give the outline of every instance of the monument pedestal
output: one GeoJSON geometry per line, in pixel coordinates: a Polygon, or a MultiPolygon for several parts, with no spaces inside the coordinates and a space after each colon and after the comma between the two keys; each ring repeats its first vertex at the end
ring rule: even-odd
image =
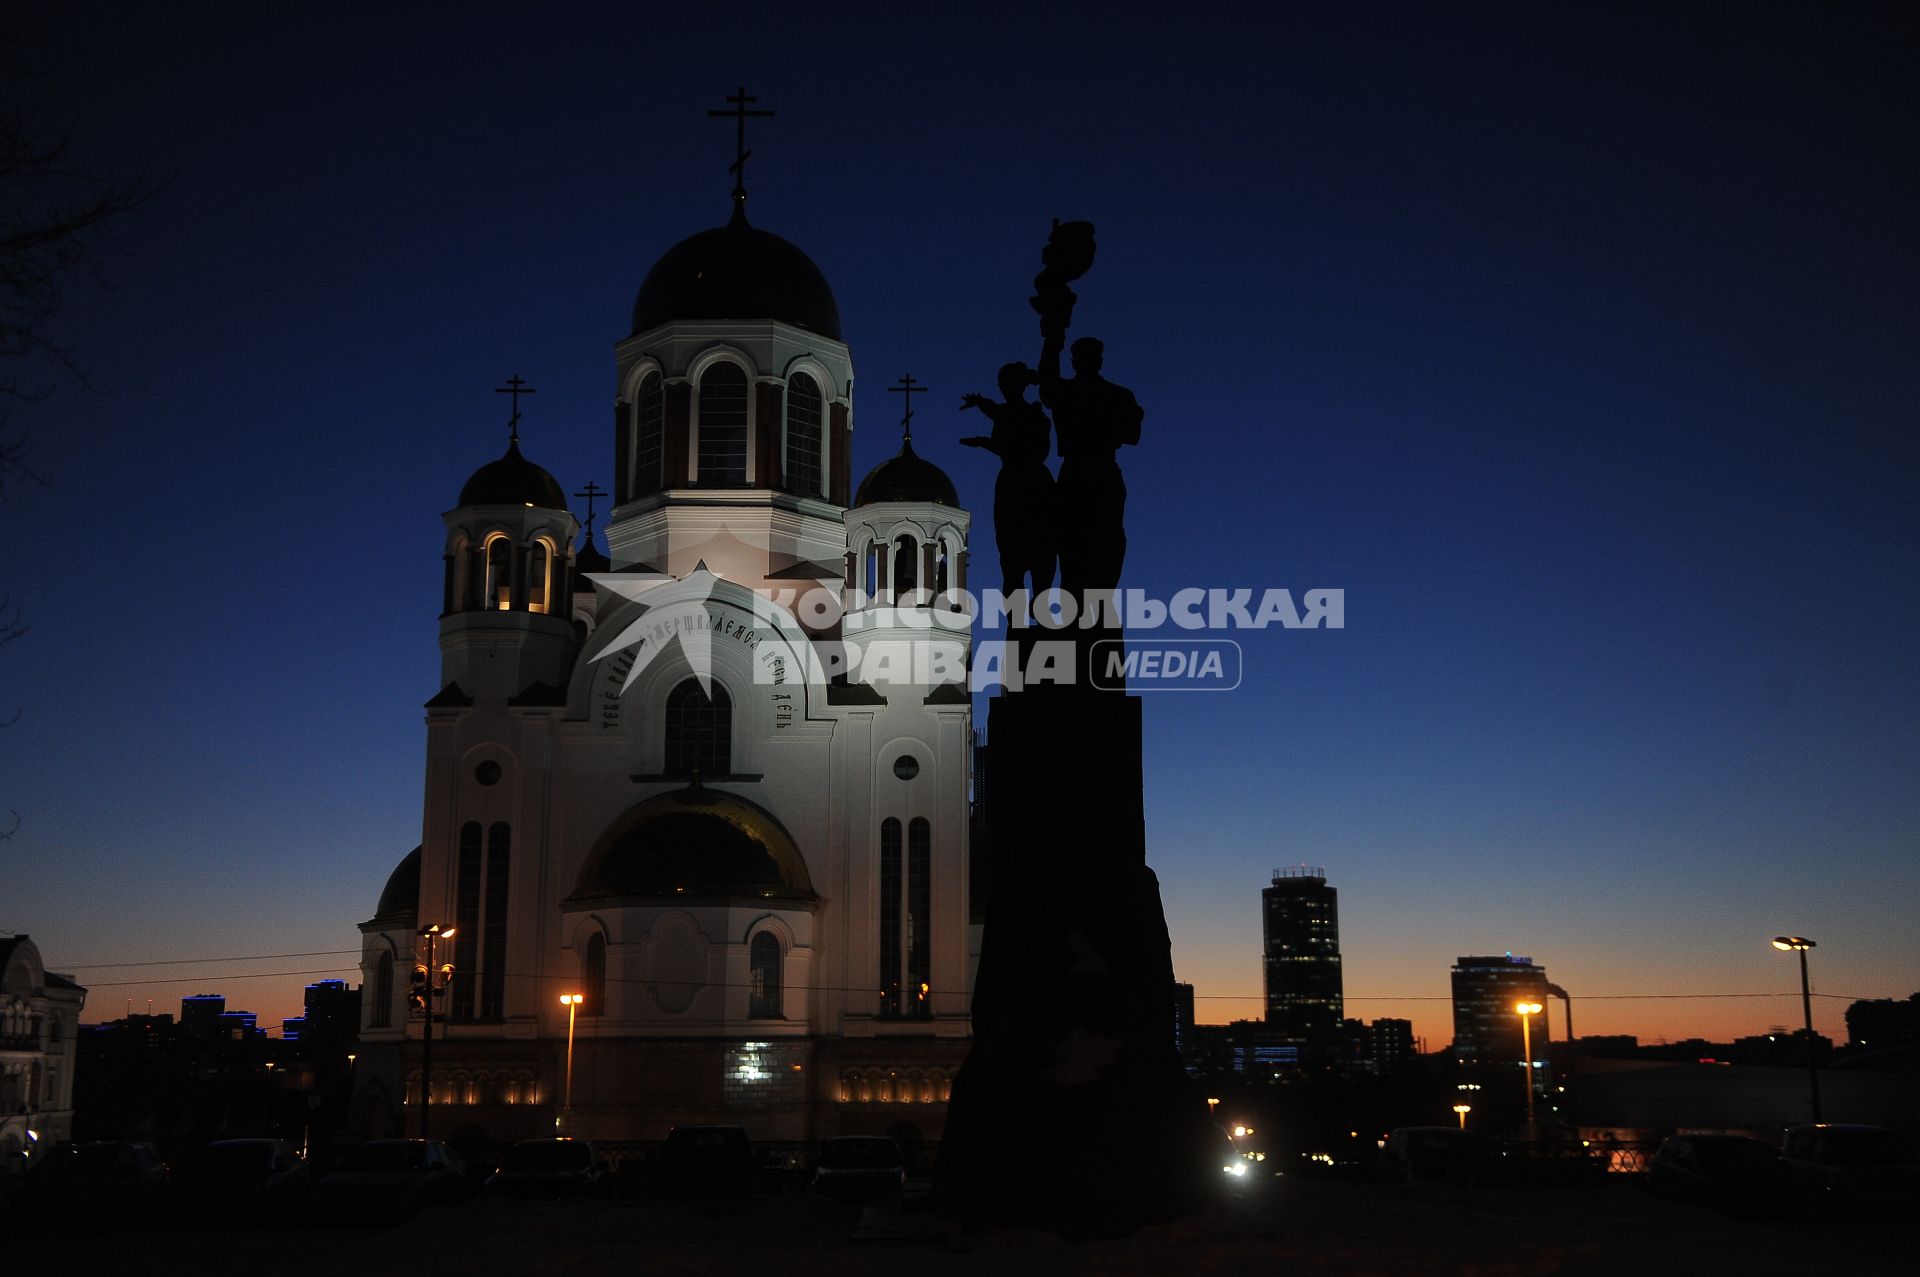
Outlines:
{"type": "Polygon", "coordinates": [[[1114,1235],[1194,1209],[1218,1180],[1217,1135],[1178,1058],[1173,1041],[1170,946],[1156,877],[1145,863],[1139,698],[1077,686],[1038,686],[995,698],[988,713],[994,872],[973,1007],[974,1046],[954,1085],[940,1152],[937,1188],[942,1204],[966,1225],[1037,1225],[1080,1236],[1114,1235]]]}

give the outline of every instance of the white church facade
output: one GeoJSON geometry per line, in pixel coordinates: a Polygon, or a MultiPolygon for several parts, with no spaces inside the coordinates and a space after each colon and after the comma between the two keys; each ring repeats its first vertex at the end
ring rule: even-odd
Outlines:
{"type": "Polygon", "coordinates": [[[424,1082],[435,1136],[471,1126],[494,1142],[567,1130],[606,1141],[659,1139],[676,1123],[737,1122],[757,1140],[801,1142],[843,1132],[904,1130],[936,1138],[966,1042],[980,921],[969,890],[970,707],[964,589],[969,519],[947,477],[910,447],[852,484],[853,367],[830,286],[799,248],[748,223],[739,191],[732,221],[669,249],[641,284],[630,335],[617,343],[610,555],[583,544],[560,484],[512,445],[469,479],[446,523],[440,690],[429,700],[422,844],[395,869],[362,933],[363,1013],[352,1119],[358,1134],[415,1133],[424,1082]],[[424,1019],[411,994],[434,927],[433,965],[453,967],[434,1003],[430,1074],[421,1078],[424,1019]],[[574,1013],[570,1108],[566,1115],[569,1012],[574,1013]]]}

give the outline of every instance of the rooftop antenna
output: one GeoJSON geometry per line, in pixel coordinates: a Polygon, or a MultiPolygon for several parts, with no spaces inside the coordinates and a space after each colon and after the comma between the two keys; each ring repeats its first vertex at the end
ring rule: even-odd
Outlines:
{"type": "Polygon", "coordinates": [[[708,110],[708,116],[715,118],[733,117],[736,122],[736,159],[728,170],[735,175],[735,185],[732,192],[735,220],[745,222],[744,209],[747,193],[744,183],[744,164],[752,155],[745,142],[745,123],[748,118],[771,118],[775,113],[771,110],[749,110],[748,105],[758,101],[757,97],[746,94],[744,85],[740,85],[735,95],[726,98],[733,108],[708,110]]]}
{"type": "Polygon", "coordinates": [[[518,425],[521,419],[521,413],[518,401],[521,396],[537,393],[535,389],[527,385],[520,375],[516,374],[507,379],[507,385],[495,388],[494,393],[504,393],[512,395],[512,410],[509,423],[510,429],[510,443],[517,446],[518,440],[518,425]]]}

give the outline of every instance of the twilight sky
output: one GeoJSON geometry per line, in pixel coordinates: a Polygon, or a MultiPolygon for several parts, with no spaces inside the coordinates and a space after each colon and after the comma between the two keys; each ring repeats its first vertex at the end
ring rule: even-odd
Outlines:
{"type": "Polygon", "coordinates": [[[442,510],[504,442],[502,378],[529,378],[525,450],[571,489],[612,480],[606,407],[635,289],[661,251],[726,217],[732,125],[705,117],[741,81],[778,115],[750,130],[752,219],[805,248],[835,287],[857,372],[855,475],[897,449],[895,378],[927,382],[914,433],[976,511],[975,563],[991,564],[991,459],[954,443],[983,424],[956,403],[1039,343],[1025,297],[1051,217],[1094,220],[1101,246],[1075,318],[1148,414],[1128,470],[1131,587],[1345,588],[1347,629],[1245,635],[1246,679],[1232,694],[1155,696],[1147,705],[1149,857],[1161,875],[1180,977],[1197,983],[1203,1021],[1258,1014],[1259,891],[1276,865],[1323,864],[1339,889],[1349,1015],[1408,1015],[1432,1047],[1451,1039],[1447,967],[1459,953],[1530,954],[1578,999],[1581,1032],[1726,1037],[1798,1021],[1797,968],[1765,943],[1783,930],[1815,937],[1816,1027],[1842,1037],[1845,1000],[1920,989],[1920,433],[1920,174],[1916,18],[1901,7],[1461,6],[1215,6],[1150,23],[1115,6],[648,6],[603,16],[564,6],[40,6],[41,40],[12,56],[8,79],[71,121],[82,166],[173,179],[70,295],[59,333],[96,382],[22,411],[50,485],[13,484],[0,513],[0,584],[33,626],[0,660],[0,797],[22,825],[0,848],[0,931],[24,931],[91,989],[89,1021],[207,988],[267,1017],[293,1013],[302,982],[340,971],[393,863],[419,839],[424,700],[436,690],[442,510]],[[258,954],[321,955],[114,969],[86,964],[258,954]]]}

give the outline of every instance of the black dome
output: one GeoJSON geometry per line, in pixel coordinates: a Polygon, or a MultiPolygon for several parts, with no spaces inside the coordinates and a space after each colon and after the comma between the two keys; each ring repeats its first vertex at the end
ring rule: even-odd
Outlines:
{"type": "Polygon", "coordinates": [[[588,573],[607,573],[612,571],[610,559],[589,541],[576,550],[574,567],[576,592],[591,592],[594,586],[587,578],[588,573]]]}
{"type": "Polygon", "coordinates": [[[901,453],[877,466],[860,482],[854,501],[855,506],[886,502],[929,502],[958,507],[957,491],[951,480],[939,467],[915,454],[909,438],[904,440],[901,453]]]}
{"type": "Polygon", "coordinates": [[[803,857],[777,817],[745,799],[693,785],[643,802],[618,821],[588,857],[572,896],[575,901],[629,898],[740,896],[801,900],[815,897],[803,857]]]}
{"type": "Polygon", "coordinates": [[[527,460],[519,451],[517,440],[513,440],[504,456],[479,468],[463,487],[459,500],[460,507],[479,505],[528,505],[546,509],[563,510],[567,508],[564,493],[555,478],[541,467],[527,460]]]}
{"type": "Polygon", "coordinates": [[[375,915],[376,920],[396,918],[412,918],[417,914],[420,890],[422,847],[418,845],[406,855],[391,874],[380,896],[375,915]]]}
{"type": "Polygon", "coordinates": [[[842,338],[837,303],[823,274],[805,253],[779,236],[751,227],[739,213],[729,225],[695,234],[669,249],[655,264],[642,283],[635,302],[632,331],[637,333],[674,320],[769,319],[788,323],[835,340],[842,338]]]}

